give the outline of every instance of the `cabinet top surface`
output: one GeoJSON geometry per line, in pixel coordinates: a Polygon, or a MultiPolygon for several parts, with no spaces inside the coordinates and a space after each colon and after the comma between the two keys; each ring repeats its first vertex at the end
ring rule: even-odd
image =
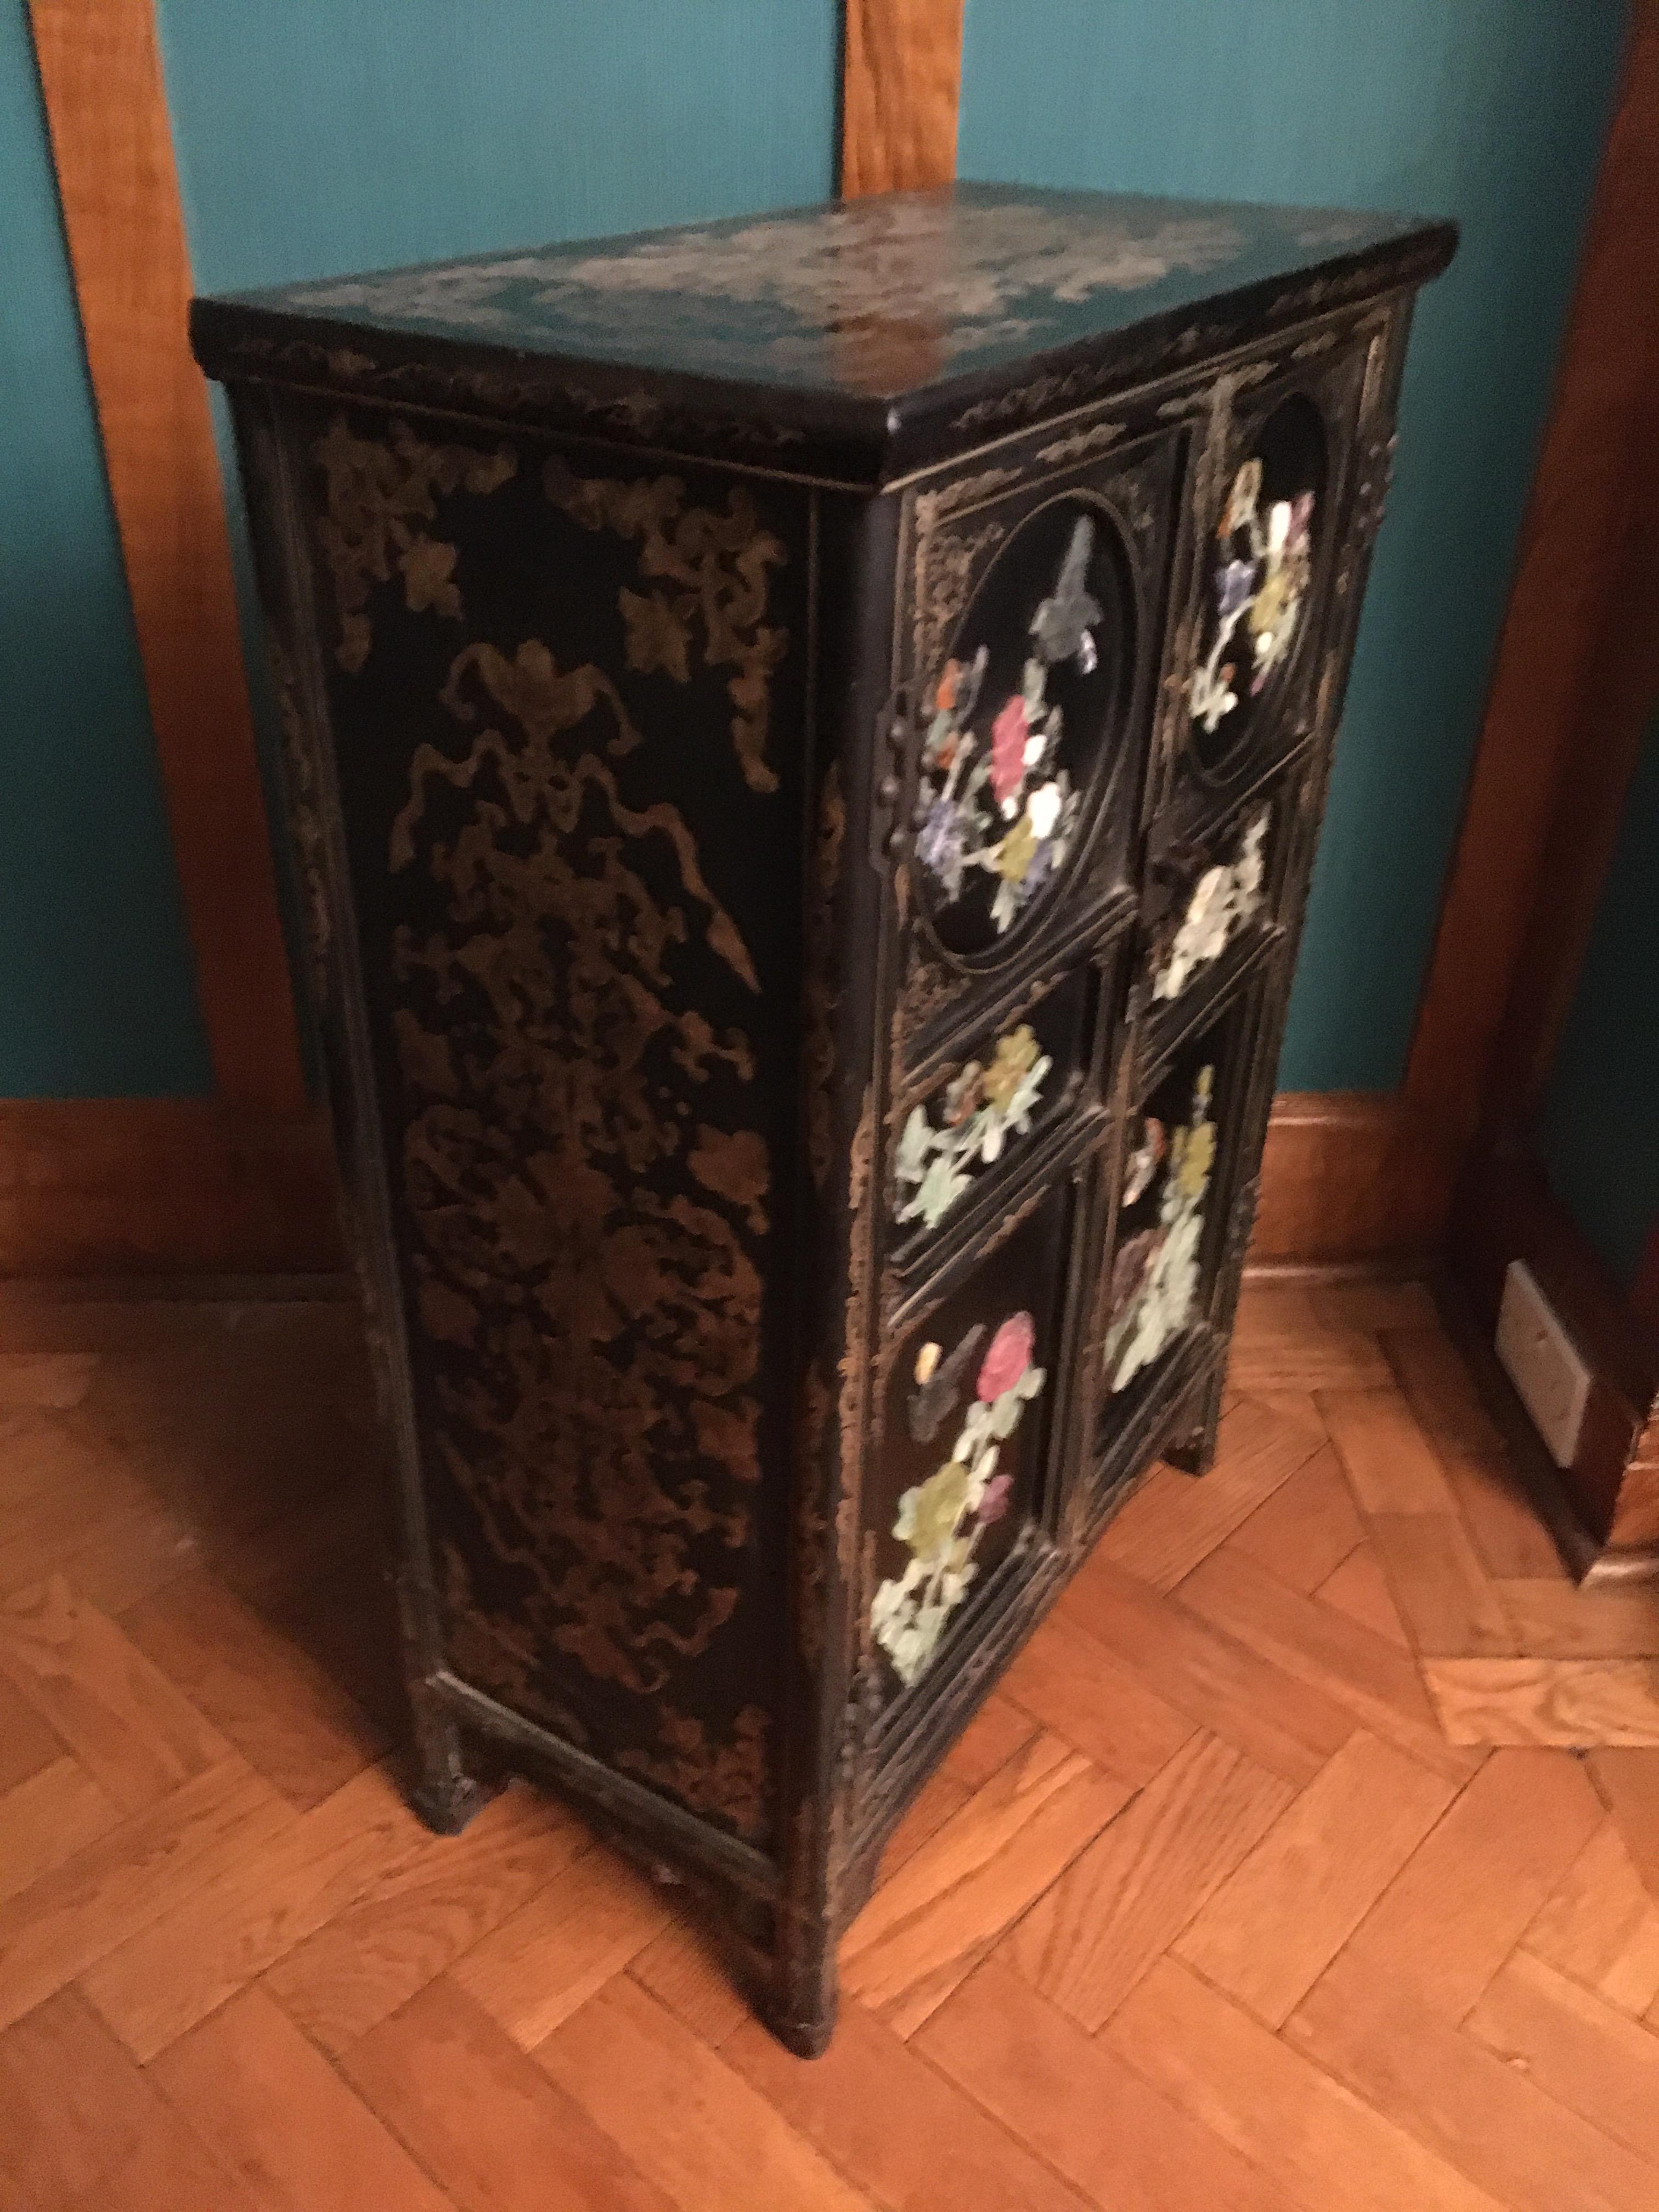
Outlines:
{"type": "MultiPolygon", "coordinates": [[[[421,360],[476,364],[470,385],[483,403],[496,391],[546,389],[556,369],[599,379],[592,398],[626,415],[626,379],[645,417],[666,388],[690,407],[717,396],[728,418],[776,422],[786,440],[836,431],[882,448],[945,404],[1006,388],[1056,355],[1134,378],[1199,362],[1263,328],[1435,274],[1452,252],[1453,227],[1408,216],[968,185],[295,284],[197,303],[192,324],[198,356],[212,374],[373,387],[397,375],[409,397],[421,397],[421,360]]],[[[971,422],[943,447],[975,443],[971,422]]]]}

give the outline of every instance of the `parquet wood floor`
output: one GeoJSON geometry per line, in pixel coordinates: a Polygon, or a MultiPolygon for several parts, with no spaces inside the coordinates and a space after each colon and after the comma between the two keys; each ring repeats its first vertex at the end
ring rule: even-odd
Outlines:
{"type": "Polygon", "coordinates": [[[904,1822],[845,1950],[843,2024],[823,2061],[791,2059],[746,2014],[700,1931],[558,1805],[515,1784],[457,1841],[422,1831],[395,1790],[392,1627],[376,1594],[374,1405],[349,1306],[0,1301],[0,2208],[22,2212],[1653,2212],[1659,2204],[1659,1588],[1581,1594],[1565,1576],[1419,1287],[1367,1284],[1247,1293],[1216,1474],[1200,1482],[1160,1469],[1129,1506],[904,1822]]]}

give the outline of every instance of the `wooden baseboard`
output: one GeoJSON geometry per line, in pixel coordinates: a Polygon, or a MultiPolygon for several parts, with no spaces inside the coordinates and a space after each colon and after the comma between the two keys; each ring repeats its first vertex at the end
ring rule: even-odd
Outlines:
{"type": "Polygon", "coordinates": [[[1409,1264],[1426,1261],[1440,1247],[1452,1188],[1454,1164],[1431,1126],[1398,1094],[1352,1092],[1282,1092],[1274,1101],[1267,1135],[1256,1223],[1249,1257],[1252,1268],[1298,1265],[1409,1264]]]}
{"type": "MultiPolygon", "coordinates": [[[[322,1115],[253,1120],[208,1100],[0,1101],[0,1276],[40,1278],[328,1273],[342,1265],[331,1153],[322,1115]]],[[[1276,1101],[1269,1129],[1251,1267],[1413,1266],[1437,1249],[1449,1180],[1435,1169],[1431,1148],[1396,1097],[1363,1093],[1284,1094],[1276,1101]]]]}
{"type": "Polygon", "coordinates": [[[321,1115],[252,1120],[209,1099],[0,1101],[0,1276],[40,1278],[326,1272],[341,1266],[331,1150],[321,1115]]]}

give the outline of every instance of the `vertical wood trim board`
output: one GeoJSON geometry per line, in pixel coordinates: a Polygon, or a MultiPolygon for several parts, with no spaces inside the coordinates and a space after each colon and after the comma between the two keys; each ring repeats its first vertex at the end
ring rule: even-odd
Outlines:
{"type": "Polygon", "coordinates": [[[1635,571],[1653,552],[1653,527],[1639,509],[1645,469],[1634,464],[1652,445],[1652,387],[1659,361],[1659,0],[1639,0],[1621,90],[1599,177],[1552,416],[1544,438],[1468,798],[1408,1065],[1406,1097],[1462,1150],[1509,1079],[1534,1083],[1540,1048],[1547,1058],[1582,950],[1611,845],[1606,819],[1615,817],[1651,695],[1633,704],[1655,671],[1650,625],[1629,621],[1635,571]],[[1506,1009],[1521,1009],[1514,1036],[1504,1040],[1506,1009]]]}
{"type": "Polygon", "coordinates": [[[280,922],[242,653],[221,478],[206,388],[187,349],[190,274],[152,0],[31,0],[30,11],[70,253],[219,1099],[249,1115],[301,1115],[306,1103],[289,973],[280,922]]]}
{"type": "Polygon", "coordinates": [[[949,183],[955,176],[964,0],[844,0],[841,192],[844,198],[949,183]]]}

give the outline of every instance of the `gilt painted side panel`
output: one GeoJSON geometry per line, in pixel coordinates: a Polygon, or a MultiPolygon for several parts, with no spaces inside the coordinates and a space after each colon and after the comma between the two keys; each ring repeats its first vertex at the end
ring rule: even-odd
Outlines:
{"type": "Polygon", "coordinates": [[[787,1294],[797,1054],[798,853],[811,543],[805,493],[690,470],[646,467],[392,416],[322,409],[295,417],[290,464],[310,489],[313,568],[404,1293],[448,1665],[494,1698],[750,1842],[773,1832],[787,1417],[787,1294]]]}

